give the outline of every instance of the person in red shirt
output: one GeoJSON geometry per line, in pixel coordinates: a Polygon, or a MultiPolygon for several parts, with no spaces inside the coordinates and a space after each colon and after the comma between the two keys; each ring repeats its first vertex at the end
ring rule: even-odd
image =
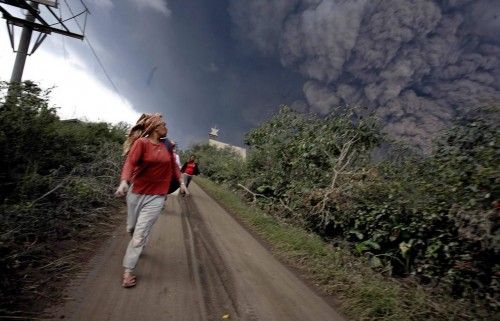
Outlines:
{"type": "Polygon", "coordinates": [[[184,163],[181,169],[181,171],[183,174],[183,185],[184,185],[186,189],[186,193],[188,193],[187,191],[187,187],[188,187],[193,176],[199,174],[199,170],[198,163],[196,163],[196,157],[195,155],[191,155],[188,161],[184,163]]]}
{"type": "Polygon", "coordinates": [[[172,152],[159,140],[167,134],[166,125],[160,114],[143,114],[130,132],[127,140],[124,145],[124,154],[126,158],[122,171],[120,184],[115,193],[119,197],[127,196],[127,231],[132,236],[123,259],[124,272],[122,286],[128,288],[136,285],[136,278],[134,270],[145,243],[148,238],[154,224],[161,213],[172,179],[176,179],[180,184],[181,175],[172,152]]]}

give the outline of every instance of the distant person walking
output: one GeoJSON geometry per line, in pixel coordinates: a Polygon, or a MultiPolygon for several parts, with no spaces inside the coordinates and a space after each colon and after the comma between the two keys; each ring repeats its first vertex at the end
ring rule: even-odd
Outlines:
{"type": "Polygon", "coordinates": [[[124,272],[122,285],[126,288],[136,286],[136,276],[134,272],[139,257],[156,221],[160,215],[172,178],[181,182],[181,175],[173,153],[166,148],[165,144],[159,139],[166,136],[167,130],[165,122],[160,114],[143,114],[132,128],[124,145],[124,154],[126,158],[122,171],[120,184],[115,193],[117,197],[127,196],[127,232],[132,236],[123,259],[124,272]]]}
{"type": "Polygon", "coordinates": [[[197,162],[196,161],[196,157],[195,155],[191,155],[187,162],[184,163],[181,169],[181,171],[183,174],[183,182],[185,185],[186,189],[187,189],[192,179],[192,177],[199,174],[199,167],[197,162]]]}

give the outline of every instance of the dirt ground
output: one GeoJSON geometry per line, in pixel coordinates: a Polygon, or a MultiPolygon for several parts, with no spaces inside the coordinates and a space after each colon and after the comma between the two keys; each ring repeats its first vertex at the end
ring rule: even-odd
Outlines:
{"type": "Polygon", "coordinates": [[[240,320],[285,321],[331,321],[344,320],[330,305],[277,260],[235,220],[193,182],[190,197],[169,196],[166,208],[155,225],[153,233],[139,261],[136,272],[138,285],[127,290],[121,287],[122,266],[121,262],[129,237],[125,232],[125,226],[120,226],[90,261],[85,263],[84,273],[75,278],[65,292],[64,303],[48,310],[54,320],[103,321],[107,320],[126,321],[169,320],[178,321],[240,320]]]}

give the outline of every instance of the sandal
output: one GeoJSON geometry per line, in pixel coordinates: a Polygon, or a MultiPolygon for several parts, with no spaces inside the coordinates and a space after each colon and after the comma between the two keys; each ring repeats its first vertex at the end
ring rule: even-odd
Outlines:
{"type": "Polygon", "coordinates": [[[131,273],[125,273],[123,276],[123,280],[122,285],[124,288],[128,288],[133,287],[136,285],[136,276],[131,273]]]}

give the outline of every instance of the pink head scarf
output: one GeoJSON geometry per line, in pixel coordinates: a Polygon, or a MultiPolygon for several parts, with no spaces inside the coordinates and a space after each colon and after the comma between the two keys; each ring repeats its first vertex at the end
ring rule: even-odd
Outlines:
{"type": "Polygon", "coordinates": [[[131,147],[136,140],[141,137],[145,137],[149,135],[160,125],[164,122],[164,121],[160,113],[156,113],[154,114],[142,114],[134,126],[131,128],[126,141],[124,142],[123,149],[123,154],[125,157],[128,153],[131,147]]]}

